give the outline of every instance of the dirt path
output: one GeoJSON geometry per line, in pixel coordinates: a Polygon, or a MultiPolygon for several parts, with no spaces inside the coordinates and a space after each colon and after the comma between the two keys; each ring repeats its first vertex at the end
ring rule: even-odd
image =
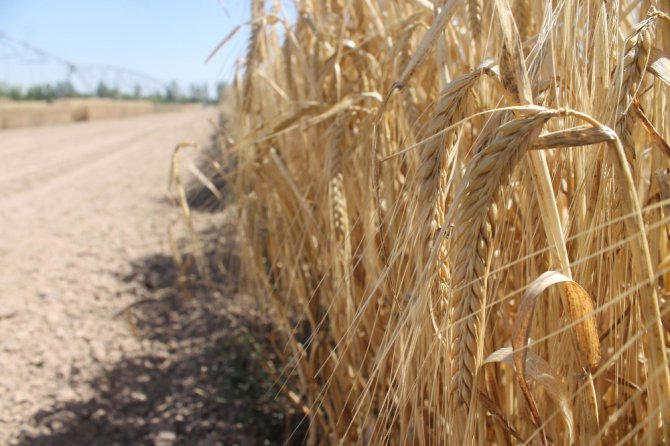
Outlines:
{"type": "MultiPolygon", "coordinates": [[[[136,418],[149,416],[158,404],[147,394],[156,378],[166,374],[159,371],[175,364],[167,359],[180,346],[163,339],[159,349],[156,339],[134,337],[123,317],[114,317],[117,311],[138,300],[137,285],[128,279],[143,274],[132,270],[137,263],[151,258],[161,266],[142,279],[155,289],[175,278],[160,278],[161,273],[171,274],[165,236],[168,223],[178,215],[165,199],[170,158],[174,144],[185,139],[207,145],[212,129],[207,119],[216,117],[214,109],[177,113],[170,113],[120,120],[0,132],[0,235],[0,423],[0,444],[89,444],[128,444],[122,439],[137,440],[128,425],[115,426],[110,412],[118,411],[116,403],[137,409],[136,418]],[[146,367],[146,373],[133,371],[138,386],[115,388],[117,378],[108,376],[104,383],[98,379],[123,364],[146,367]],[[83,435],[97,424],[104,434],[83,435]],[[153,367],[142,362],[150,350],[153,367]],[[128,392],[123,401],[114,399],[117,392],[128,392]],[[101,402],[103,389],[112,402],[101,402]]],[[[178,436],[175,426],[158,419],[150,427],[147,420],[139,420],[135,429],[143,429],[139,438],[154,438],[156,444],[172,444],[178,436]]]]}

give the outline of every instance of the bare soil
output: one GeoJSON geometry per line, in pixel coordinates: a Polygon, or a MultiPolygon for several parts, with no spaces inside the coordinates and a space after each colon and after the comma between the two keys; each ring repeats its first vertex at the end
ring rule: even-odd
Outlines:
{"type": "MultiPolygon", "coordinates": [[[[0,235],[0,444],[41,445],[114,445],[139,444],[162,445],[271,444],[284,435],[287,424],[280,410],[275,410],[268,378],[254,363],[262,350],[254,339],[266,323],[247,298],[236,291],[235,276],[223,265],[215,270],[217,289],[182,282],[174,265],[167,242],[168,227],[178,227],[179,213],[166,197],[170,158],[177,141],[189,140],[205,146],[210,143],[216,111],[206,109],[110,121],[74,124],[0,132],[0,235]]],[[[218,246],[234,243],[231,229],[233,212],[197,218],[208,237],[218,238],[218,246]]],[[[235,265],[229,256],[227,266],[235,265]]]]}

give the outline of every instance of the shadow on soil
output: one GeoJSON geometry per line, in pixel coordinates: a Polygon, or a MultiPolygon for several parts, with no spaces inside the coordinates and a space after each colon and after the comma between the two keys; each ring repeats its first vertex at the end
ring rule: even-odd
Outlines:
{"type": "Polygon", "coordinates": [[[221,131],[213,134],[209,145],[201,149],[196,168],[201,173],[200,178],[207,178],[208,182],[206,185],[197,175],[185,184],[185,190],[189,206],[194,210],[211,213],[222,211],[226,207],[232,204],[230,199],[231,193],[227,178],[235,171],[236,159],[229,149],[232,141],[227,138],[228,130],[228,122],[220,116],[219,126],[221,131]]]}
{"type": "MultiPolygon", "coordinates": [[[[268,320],[257,311],[252,300],[238,293],[233,278],[237,268],[235,259],[211,252],[205,256],[211,267],[213,283],[221,285],[216,290],[196,283],[196,273],[180,275],[171,257],[154,255],[133,263],[130,273],[119,278],[136,290],[138,298],[134,305],[118,316],[127,318],[136,334],[146,345],[145,354],[124,359],[108,368],[89,384],[97,393],[88,400],[63,404],[35,414],[34,423],[41,433],[25,439],[20,445],[203,445],[241,445],[303,444],[305,425],[293,432],[301,417],[286,413],[287,402],[276,398],[276,386],[264,368],[273,359],[266,341],[270,328],[268,320]]],[[[226,244],[207,243],[222,247],[226,244]]]]}

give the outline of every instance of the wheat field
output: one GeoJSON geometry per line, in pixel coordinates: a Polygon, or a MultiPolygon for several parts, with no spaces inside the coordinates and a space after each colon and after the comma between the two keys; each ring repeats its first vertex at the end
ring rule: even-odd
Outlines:
{"type": "Polygon", "coordinates": [[[280,2],[253,0],[247,55],[234,84],[220,164],[232,167],[224,174],[235,197],[245,290],[258,298],[275,321],[270,337],[283,364],[276,374],[277,391],[287,396],[308,426],[306,444],[389,444],[394,445],[483,444],[658,444],[670,438],[670,372],[668,366],[670,271],[670,158],[668,109],[670,74],[670,1],[504,0],[295,0],[295,17],[285,13],[280,2]]]}
{"type": "Polygon", "coordinates": [[[149,101],[126,101],[120,100],[83,98],[85,99],[63,99],[50,103],[38,101],[0,101],[0,129],[10,129],[28,127],[45,126],[75,122],[90,121],[138,116],[159,111],[157,106],[149,101]]]}

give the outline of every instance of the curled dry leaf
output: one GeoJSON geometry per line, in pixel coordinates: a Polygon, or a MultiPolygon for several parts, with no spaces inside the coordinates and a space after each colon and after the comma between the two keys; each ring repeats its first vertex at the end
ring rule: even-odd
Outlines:
{"type": "Polygon", "coordinates": [[[527,344],[534,311],[537,300],[548,287],[557,284],[562,284],[563,292],[566,298],[567,311],[571,322],[575,323],[574,330],[583,367],[593,371],[598,365],[601,358],[600,343],[593,314],[593,303],[589,295],[581,286],[564,275],[554,271],[548,271],[543,274],[533,281],[527,289],[522,298],[514,328],[512,339],[514,351],[513,357],[518,383],[531,410],[535,424],[540,425],[539,413],[529,389],[526,378],[526,358],[528,354],[527,344]]]}
{"type": "MultiPolygon", "coordinates": [[[[525,366],[527,376],[542,387],[558,406],[567,429],[567,443],[572,445],[574,436],[574,423],[572,411],[570,407],[567,389],[556,373],[547,362],[532,351],[526,355],[525,366]]],[[[496,351],[486,358],[484,364],[496,362],[513,365],[513,349],[509,346],[496,351]]]]}
{"type": "Polygon", "coordinates": [[[562,283],[567,297],[568,312],[571,322],[577,322],[574,329],[577,340],[577,346],[585,362],[582,366],[592,371],[599,365],[601,358],[601,354],[599,338],[595,318],[593,315],[593,303],[590,296],[580,285],[573,281],[562,283]]]}
{"type": "Polygon", "coordinates": [[[593,301],[587,292],[577,283],[562,274],[555,271],[548,271],[543,274],[533,281],[524,294],[522,298],[516,322],[512,341],[515,352],[515,365],[520,372],[526,352],[525,348],[529,335],[529,331],[535,305],[542,292],[552,285],[561,283],[567,299],[567,309],[570,320],[575,324],[574,329],[577,340],[577,346],[582,356],[582,366],[591,370],[597,368],[601,358],[600,346],[595,319],[593,315],[593,301]]]}

